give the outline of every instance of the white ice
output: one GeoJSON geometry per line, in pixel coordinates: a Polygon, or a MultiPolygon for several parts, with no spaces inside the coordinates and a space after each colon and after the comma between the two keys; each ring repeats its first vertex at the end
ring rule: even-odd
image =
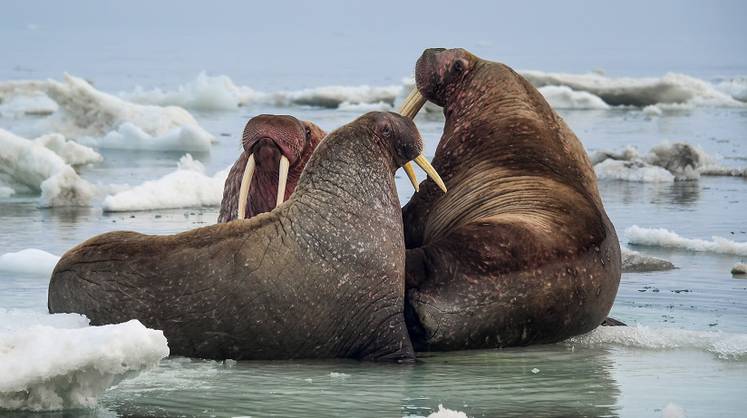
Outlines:
{"type": "Polygon", "coordinates": [[[103,148],[199,151],[204,152],[209,150],[214,137],[202,128],[190,114],[182,108],[174,106],[160,106],[136,104],[98,90],[85,80],[66,74],[62,82],[51,80],[39,80],[4,82],[0,83],[0,98],[12,98],[18,96],[44,95],[56,103],[57,109],[49,116],[38,121],[34,129],[40,133],[57,132],[74,139],[85,139],[87,145],[92,145],[103,148]]]}
{"type": "Polygon", "coordinates": [[[558,109],[608,109],[610,106],[597,96],[585,91],[576,91],[567,86],[561,86],[547,85],[538,89],[552,107],[558,109]]]}
{"type": "Polygon", "coordinates": [[[523,76],[536,87],[553,86],[565,86],[577,91],[588,92],[598,97],[608,105],[619,106],[634,106],[641,107],[660,104],[685,104],[693,106],[730,107],[743,107],[747,105],[706,81],[682,74],[668,73],[661,77],[649,77],[641,78],[625,77],[613,78],[596,73],[578,74],[551,73],[539,71],[520,71],[523,76]]]}
{"type": "Polygon", "coordinates": [[[167,342],[161,331],[146,328],[138,320],[112,325],[89,327],[85,316],[70,314],[51,315],[31,312],[0,310],[0,407],[12,410],[30,410],[34,411],[91,408],[95,406],[97,398],[107,389],[125,378],[133,376],[141,371],[155,366],[169,354],[167,342]]]}
{"type": "Polygon", "coordinates": [[[747,353],[747,334],[706,331],[698,331],[668,328],[655,328],[639,325],[632,326],[601,326],[586,334],[568,339],[565,344],[593,347],[605,345],[618,345],[655,350],[670,349],[694,349],[713,353],[723,359],[743,359],[747,353]]]}
{"type": "Polygon", "coordinates": [[[670,172],[663,168],[651,165],[642,161],[635,160],[631,161],[607,159],[602,162],[595,165],[594,170],[598,179],[603,180],[617,180],[637,182],[652,182],[656,183],[667,182],[672,182],[676,179],[670,172]]]}
{"type": "Polygon", "coordinates": [[[644,255],[636,251],[625,248],[621,248],[622,268],[623,272],[643,272],[662,271],[674,269],[675,267],[672,263],[666,260],[655,257],[644,255]]]}
{"type": "Polygon", "coordinates": [[[378,87],[365,85],[353,86],[325,86],[296,90],[288,90],[269,92],[258,91],[251,87],[238,85],[226,75],[210,76],[203,71],[195,79],[173,89],[156,88],[149,90],[138,87],[133,91],[120,93],[121,97],[141,104],[154,104],[162,106],[173,105],[202,110],[230,110],[242,106],[261,104],[286,107],[291,106],[309,106],[331,108],[344,108],[348,110],[355,105],[376,105],[376,109],[382,108],[381,102],[391,106],[403,87],[399,85],[378,87]]]}
{"type": "Polygon", "coordinates": [[[39,249],[30,248],[15,252],[11,252],[0,255],[0,271],[35,274],[41,276],[49,276],[60,257],[39,249]]]}
{"type": "MultiPolygon", "coordinates": [[[[65,160],[45,145],[49,144],[30,140],[16,135],[0,128],[0,174],[7,185],[17,191],[41,192],[40,206],[44,207],[63,206],[86,206],[90,203],[95,191],[93,186],[79,177],[71,165],[67,164],[65,160]]],[[[93,154],[88,154],[89,148],[72,146],[66,148],[63,140],[61,153],[69,151],[68,157],[73,159],[79,158],[83,160],[91,158],[93,154]]]]}
{"type": "Polygon", "coordinates": [[[204,166],[198,161],[193,159],[189,153],[180,159],[176,170],[156,180],[147,181],[142,184],[106,197],[103,203],[103,210],[109,212],[150,210],[172,208],[215,206],[220,205],[222,198],[225,181],[230,167],[220,171],[211,176],[205,174],[204,166]]]}
{"type": "Polygon", "coordinates": [[[645,228],[634,225],[625,230],[625,236],[629,244],[673,248],[677,248],[691,251],[702,252],[711,252],[730,255],[747,256],[747,242],[736,242],[722,237],[714,236],[709,240],[685,238],[672,231],[662,228],[645,228]]]}

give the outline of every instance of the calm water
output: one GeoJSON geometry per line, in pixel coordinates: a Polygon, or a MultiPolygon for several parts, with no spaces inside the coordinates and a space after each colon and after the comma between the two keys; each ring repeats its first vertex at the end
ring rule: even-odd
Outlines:
{"type": "MultiPolygon", "coordinates": [[[[202,70],[230,76],[235,82],[266,90],[311,87],[328,84],[397,84],[410,73],[421,48],[435,44],[458,45],[515,67],[580,73],[600,67],[615,75],[659,75],[672,70],[710,80],[718,76],[747,74],[747,56],[742,50],[745,31],[735,21],[746,12],[742,3],[723,3],[719,9],[681,4],[632,5],[612,11],[593,6],[578,16],[579,7],[539,6],[538,25],[511,15],[529,12],[518,6],[473,5],[465,8],[436,4],[426,10],[386,3],[291,8],[294,20],[282,18],[290,6],[219,5],[204,16],[196,5],[68,5],[31,3],[2,5],[0,19],[0,79],[61,77],[64,70],[91,79],[99,89],[110,92],[133,89],[137,85],[168,88],[185,83],[202,70]],[[559,48],[548,48],[547,39],[558,39],[559,48]],[[450,22],[438,23],[447,7],[450,22]]],[[[427,416],[441,405],[474,416],[661,416],[675,405],[691,416],[743,416],[746,409],[747,358],[729,356],[703,341],[725,333],[747,336],[747,282],[728,273],[741,257],[638,246],[637,251],[671,260],[679,269],[666,272],[624,274],[611,316],[655,330],[684,330],[704,333],[660,343],[645,340],[570,342],[529,348],[422,355],[416,365],[396,366],[343,361],[222,363],[174,358],[106,392],[95,411],[74,411],[74,415],[360,416],[427,416]]],[[[697,181],[657,184],[606,181],[599,184],[607,210],[624,245],[623,231],[631,225],[668,228],[686,237],[709,239],[714,235],[747,242],[747,182],[744,178],[704,177],[697,181]]],[[[588,149],[617,149],[632,144],[644,151],[665,140],[690,142],[737,168],[747,165],[747,109],[696,108],[666,112],[652,119],[636,109],[566,110],[560,112],[588,149]]],[[[0,198],[0,254],[35,247],[58,255],[77,243],[102,232],[123,229],[164,235],[214,223],[217,207],[106,214],[99,208],[38,209],[36,194],[0,198]]],[[[256,105],[223,112],[190,111],[218,140],[209,154],[194,154],[211,174],[231,164],[238,154],[240,134],[247,119],[259,113],[289,113],[330,130],[357,117],[357,112],[302,107],[284,108],[256,105]]],[[[100,150],[105,161],[80,171],[93,184],[140,183],[172,172],[183,153],[100,150]]],[[[45,311],[48,278],[0,272],[0,307],[45,311]]],[[[443,120],[433,116],[417,118],[430,157],[440,136],[443,120]]],[[[401,171],[396,180],[403,204],[413,192],[401,171]]],[[[0,127],[10,128],[21,122],[5,120],[0,127]]]]}

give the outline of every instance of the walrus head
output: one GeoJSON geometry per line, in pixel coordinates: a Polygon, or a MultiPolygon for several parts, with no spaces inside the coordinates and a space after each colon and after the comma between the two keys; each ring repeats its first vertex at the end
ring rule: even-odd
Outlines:
{"type": "Polygon", "coordinates": [[[415,77],[417,88],[428,101],[443,107],[447,97],[455,92],[457,85],[472,73],[479,62],[479,58],[467,51],[460,48],[455,49],[431,48],[425,50],[416,63],[415,77]]]}
{"type": "Polygon", "coordinates": [[[267,115],[263,114],[250,119],[244,129],[242,140],[243,151],[248,157],[240,184],[237,217],[243,220],[247,215],[247,205],[251,206],[250,211],[252,215],[268,211],[285,201],[291,194],[303,169],[314,150],[325,134],[319,127],[309,121],[301,121],[289,115],[267,115]]]}

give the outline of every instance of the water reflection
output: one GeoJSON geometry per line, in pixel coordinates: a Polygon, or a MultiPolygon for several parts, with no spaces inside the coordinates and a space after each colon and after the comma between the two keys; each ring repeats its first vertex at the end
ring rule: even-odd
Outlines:
{"type": "Polygon", "coordinates": [[[600,192],[606,202],[619,202],[625,205],[629,205],[647,203],[658,205],[666,204],[684,206],[691,206],[697,203],[700,198],[701,186],[698,181],[679,181],[671,183],[645,183],[622,181],[600,181],[599,186],[600,192]]]}
{"type": "Polygon", "coordinates": [[[611,354],[605,349],[572,349],[563,344],[501,351],[480,351],[427,355],[414,365],[394,365],[351,362],[241,362],[232,366],[220,363],[176,358],[164,361],[160,368],[120,385],[101,400],[101,416],[113,411],[120,415],[185,415],[320,416],[426,416],[440,405],[478,417],[507,416],[617,416],[616,406],[620,391],[612,373],[614,366],[611,354]]]}

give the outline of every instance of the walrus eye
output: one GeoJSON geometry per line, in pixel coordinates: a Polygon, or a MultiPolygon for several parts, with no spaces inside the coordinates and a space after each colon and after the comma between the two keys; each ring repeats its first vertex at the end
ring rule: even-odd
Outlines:
{"type": "Polygon", "coordinates": [[[381,133],[383,136],[388,138],[391,134],[391,129],[388,124],[385,124],[381,129],[381,133]]]}
{"type": "Polygon", "coordinates": [[[308,127],[306,127],[305,130],[305,136],[307,141],[309,141],[311,138],[311,129],[308,127]]]}
{"type": "Polygon", "coordinates": [[[464,65],[461,59],[459,59],[454,62],[452,66],[452,70],[455,74],[459,74],[463,72],[464,70],[464,65]]]}

